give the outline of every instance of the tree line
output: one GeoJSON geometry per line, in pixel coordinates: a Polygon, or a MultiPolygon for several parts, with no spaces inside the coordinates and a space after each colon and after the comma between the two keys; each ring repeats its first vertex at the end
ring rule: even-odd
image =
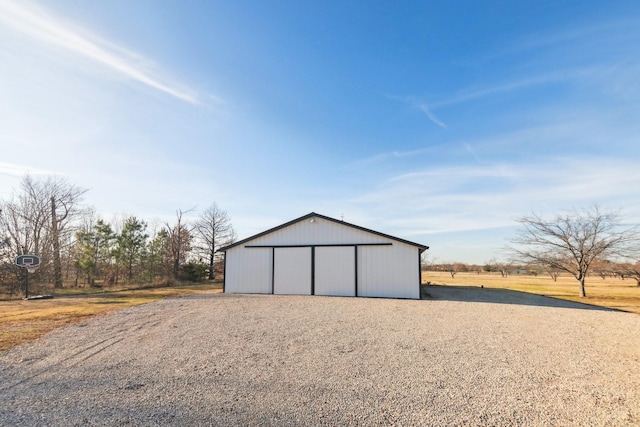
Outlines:
{"type": "MultiPolygon", "coordinates": [[[[146,221],[133,215],[125,215],[107,222],[92,209],[81,202],[86,191],[59,177],[35,179],[27,175],[9,198],[0,200],[0,293],[17,294],[25,271],[14,264],[15,256],[23,254],[39,255],[43,263],[33,275],[36,282],[48,283],[59,289],[66,284],[99,286],[136,283],[167,283],[180,280],[196,281],[215,278],[220,266],[217,250],[237,238],[228,214],[214,202],[194,220],[188,221],[184,216],[194,211],[177,209],[174,222],[149,225],[146,221]]],[[[634,278],[640,287],[640,235],[637,225],[624,223],[618,212],[606,211],[595,205],[588,208],[578,209],[547,218],[534,214],[516,219],[522,227],[506,249],[508,261],[491,260],[481,267],[485,271],[497,271],[506,276],[517,270],[548,274],[555,280],[563,272],[578,280],[580,296],[586,296],[585,279],[592,274],[634,278]]],[[[453,278],[458,271],[480,271],[480,266],[469,266],[463,263],[450,262],[441,264],[436,268],[450,273],[453,278]]]]}
{"type": "MultiPolygon", "coordinates": [[[[626,223],[618,211],[603,210],[597,204],[586,208],[576,209],[549,217],[533,214],[521,217],[515,220],[522,226],[505,249],[508,261],[498,261],[494,259],[486,263],[482,270],[500,272],[504,278],[515,271],[527,272],[534,274],[547,273],[555,281],[561,273],[569,274],[578,281],[579,296],[586,297],[585,280],[594,273],[603,278],[610,277],[633,278],[640,287],[640,232],[637,225],[626,223]]],[[[470,266],[456,261],[432,266],[433,269],[449,272],[453,279],[458,271],[481,271],[480,266],[470,266]]]]}
{"type": "MultiPolygon", "coordinates": [[[[553,267],[536,264],[530,265],[517,264],[510,261],[500,261],[493,259],[483,264],[470,264],[462,262],[439,262],[423,263],[423,271],[429,271],[446,272],[453,278],[459,273],[471,273],[475,274],[488,273],[499,273],[501,277],[507,277],[520,274],[536,276],[543,275],[549,276],[553,281],[557,281],[561,274],[568,272],[553,267]]],[[[589,276],[598,277],[602,279],[613,278],[617,278],[622,280],[631,279],[636,281],[636,285],[640,287],[640,261],[634,262],[616,262],[608,260],[595,260],[589,271],[589,276]]]]}
{"type": "Polygon", "coordinates": [[[229,215],[214,202],[191,221],[185,219],[186,214],[194,213],[192,209],[185,211],[177,208],[174,222],[151,225],[145,220],[134,215],[123,215],[108,221],[98,215],[94,209],[83,204],[82,199],[87,191],[59,177],[37,179],[26,175],[10,197],[0,200],[0,294],[18,294],[23,280],[24,270],[14,264],[16,256],[24,254],[39,255],[42,264],[32,275],[33,281],[51,284],[55,288],[84,285],[101,286],[136,283],[171,283],[177,281],[214,280],[220,269],[219,248],[233,242],[237,238],[229,215]]]}

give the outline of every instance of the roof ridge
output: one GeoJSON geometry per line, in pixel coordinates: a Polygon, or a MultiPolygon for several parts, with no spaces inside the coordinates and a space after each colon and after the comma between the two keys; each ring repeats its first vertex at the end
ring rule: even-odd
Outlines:
{"type": "Polygon", "coordinates": [[[323,215],[315,212],[310,212],[310,213],[290,221],[284,223],[280,225],[269,229],[223,247],[217,250],[217,252],[222,252],[268,234],[269,234],[314,216],[363,231],[371,233],[417,247],[422,251],[429,249],[429,247],[421,244],[397,237],[370,229],[354,224],[323,215]]]}

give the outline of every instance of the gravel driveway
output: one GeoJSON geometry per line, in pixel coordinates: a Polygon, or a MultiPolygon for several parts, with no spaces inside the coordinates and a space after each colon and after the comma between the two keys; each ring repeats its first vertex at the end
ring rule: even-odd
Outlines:
{"type": "Polygon", "coordinates": [[[171,299],[123,310],[55,331],[39,341],[13,349],[0,356],[0,425],[443,425],[640,425],[640,316],[492,289],[431,288],[432,299],[419,301],[385,299],[214,294],[171,299]]]}

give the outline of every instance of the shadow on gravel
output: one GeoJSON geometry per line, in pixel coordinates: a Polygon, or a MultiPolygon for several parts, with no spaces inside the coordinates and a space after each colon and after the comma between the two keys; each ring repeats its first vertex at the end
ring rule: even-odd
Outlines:
{"type": "MultiPolygon", "coordinates": [[[[624,312],[616,309],[565,300],[506,289],[484,288],[469,286],[452,286],[432,284],[428,286],[421,286],[421,300],[435,300],[507,304],[550,307],[579,309],[586,310],[607,311],[624,312]]],[[[257,298],[262,299],[273,295],[267,294],[216,293],[209,294],[197,294],[180,296],[181,299],[193,299],[197,300],[225,298],[234,299],[248,299],[257,298]]],[[[328,297],[332,298],[352,298],[350,297],[328,297]]],[[[279,295],[282,297],[287,295],[279,295]]]]}
{"type": "Polygon", "coordinates": [[[452,286],[430,285],[422,288],[422,300],[439,300],[469,302],[478,302],[522,305],[566,308],[605,311],[620,311],[614,309],[558,299],[550,297],[532,294],[524,292],[502,289],[484,288],[468,286],[452,286]]]}

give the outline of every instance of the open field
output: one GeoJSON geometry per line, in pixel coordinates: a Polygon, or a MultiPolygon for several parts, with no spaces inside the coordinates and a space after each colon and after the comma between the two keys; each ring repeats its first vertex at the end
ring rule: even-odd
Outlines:
{"type": "Polygon", "coordinates": [[[640,314],[640,287],[636,286],[636,281],[631,279],[608,278],[604,280],[597,276],[587,277],[586,286],[587,298],[579,298],[578,293],[578,281],[568,275],[560,276],[555,283],[549,275],[534,276],[530,275],[511,275],[503,278],[499,273],[457,273],[453,279],[448,272],[439,272],[427,271],[422,274],[422,283],[444,284],[452,286],[475,286],[479,287],[515,290],[525,292],[589,304],[597,305],[640,314]]]}
{"type": "Polygon", "coordinates": [[[91,288],[79,289],[74,288],[57,290],[55,299],[33,300],[22,300],[0,301],[0,353],[5,350],[21,343],[33,340],[58,327],[83,320],[91,317],[108,313],[114,310],[147,303],[173,296],[217,292],[221,292],[221,283],[184,286],[107,291],[97,291],[91,288]]]}

